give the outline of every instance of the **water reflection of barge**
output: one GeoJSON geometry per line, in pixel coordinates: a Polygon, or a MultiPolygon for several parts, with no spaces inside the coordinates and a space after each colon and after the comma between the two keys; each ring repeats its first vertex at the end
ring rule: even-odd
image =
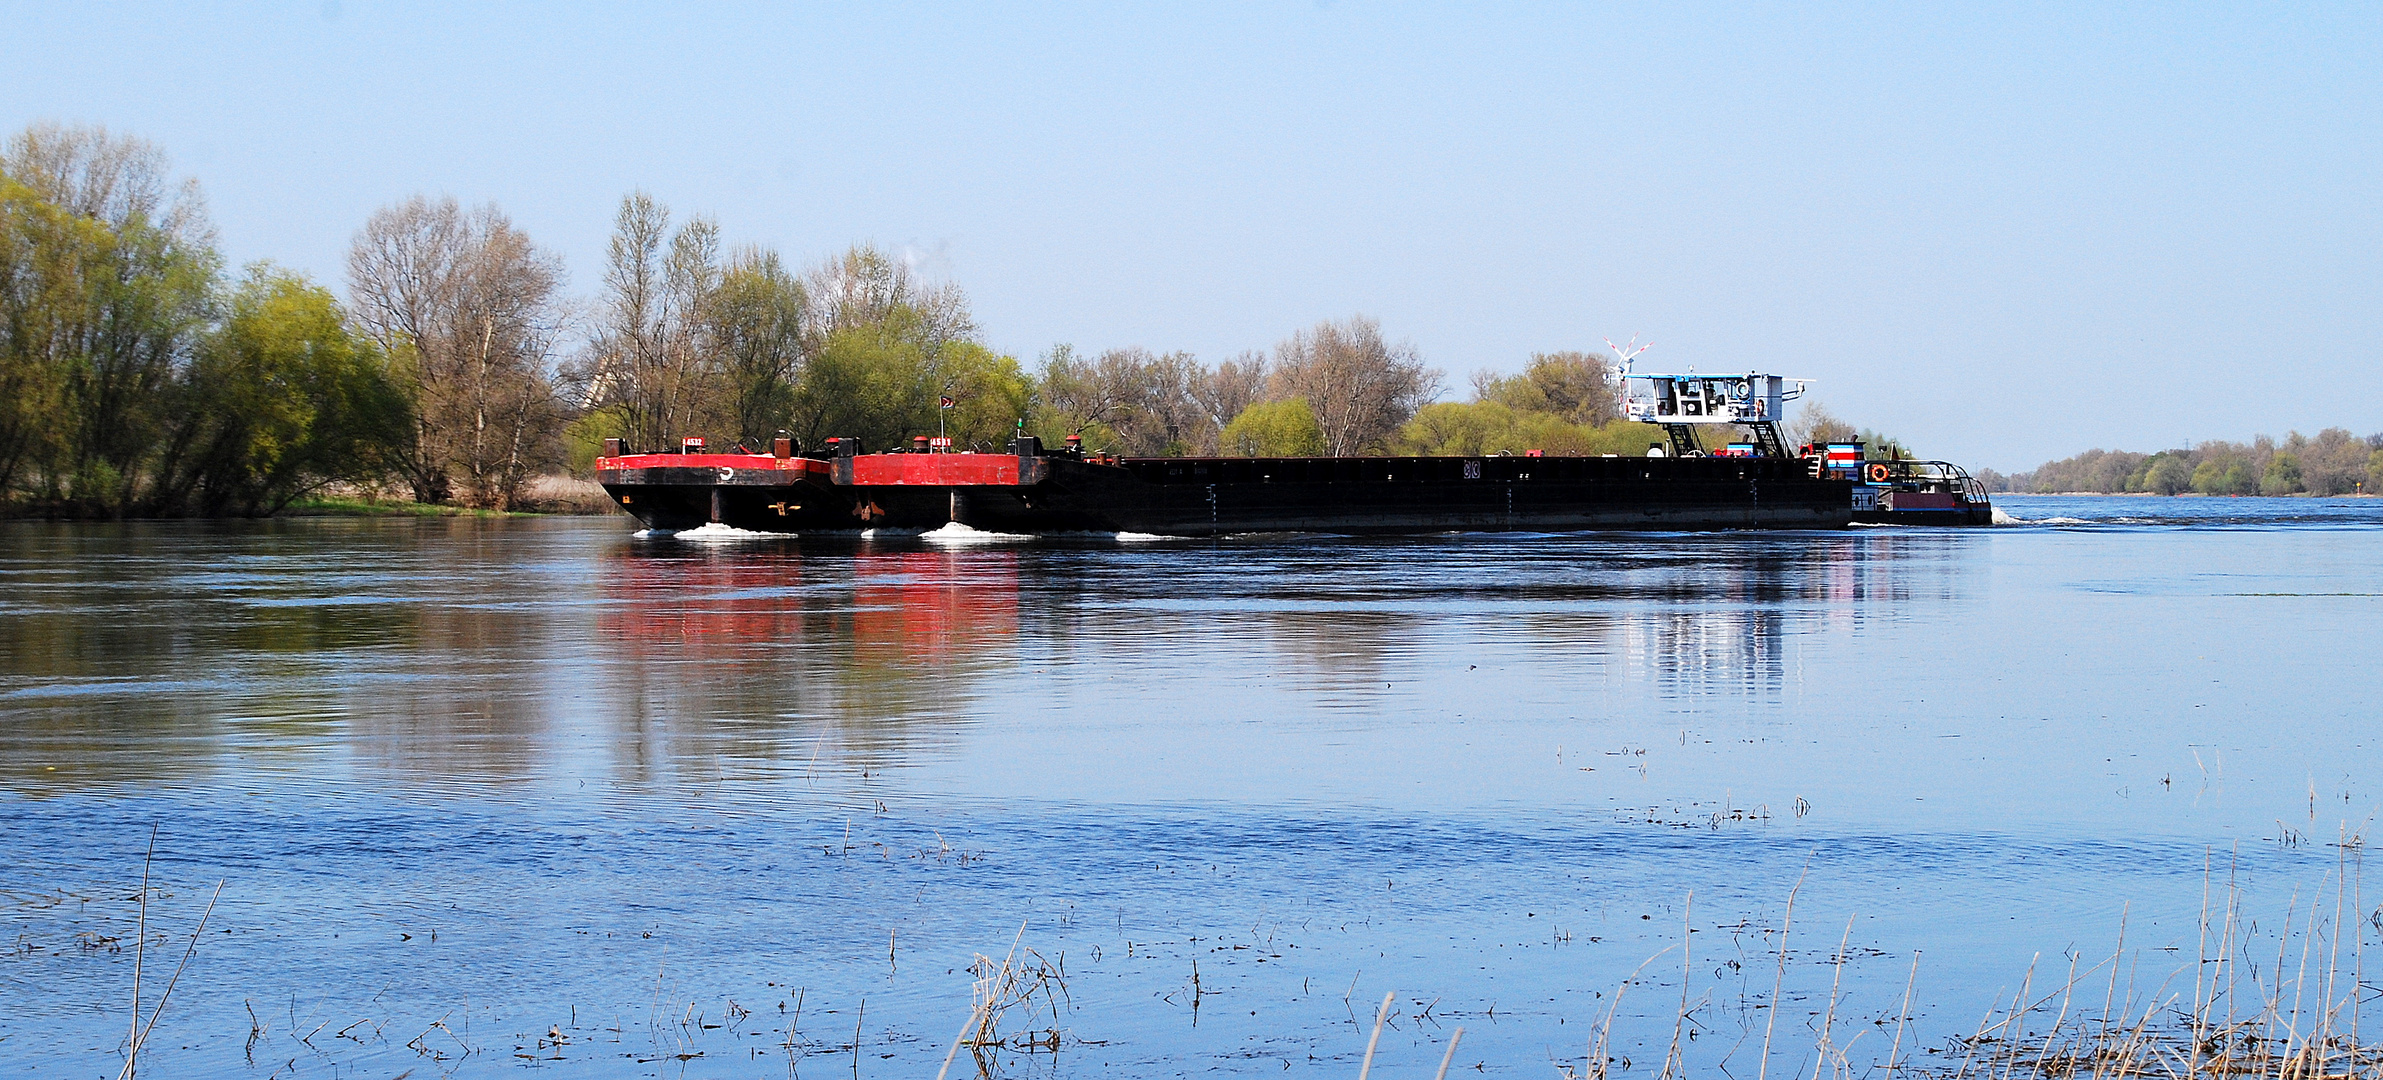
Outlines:
{"type": "Polygon", "coordinates": [[[596,478],[621,505],[651,529],[680,530],[716,524],[752,531],[789,533],[878,529],[932,530],[951,524],[1006,533],[1121,532],[1193,536],[1256,532],[1413,533],[1423,532],[1842,528],[1860,519],[1919,524],[1986,524],[1985,493],[1956,468],[1942,463],[1864,462],[1855,443],[1789,454],[1777,431],[1784,404],[1796,395],[1779,376],[1751,375],[1626,375],[1625,416],[1661,426],[1671,440],[1641,456],[1462,456],[1299,458],[1121,458],[1045,446],[1022,433],[1001,453],[954,453],[921,437],[908,451],[869,453],[853,438],[808,453],[781,436],[767,453],[711,454],[694,438],[677,453],[633,453],[618,440],[607,440],[596,478]],[[1752,439],[1707,451],[1698,430],[1747,431],[1752,439]]]}

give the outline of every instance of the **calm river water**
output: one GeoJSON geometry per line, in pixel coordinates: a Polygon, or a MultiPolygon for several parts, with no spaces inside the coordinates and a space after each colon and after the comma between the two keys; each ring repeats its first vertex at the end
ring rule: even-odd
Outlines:
{"type": "Polygon", "coordinates": [[[1837,1039],[1884,1050],[1910,981],[1913,1045],[1939,1046],[2019,991],[2125,950],[2118,993],[2141,1003],[2191,987],[2205,894],[2237,883],[2259,949],[2334,897],[2378,808],[2377,642],[2383,642],[2383,501],[2008,498],[2016,523],[1990,530],[943,543],[933,539],[695,541],[633,537],[625,518],[0,525],[0,1074],[114,1077],[129,1035],[144,853],[154,840],[141,994],[153,1008],[217,887],[222,891],[141,1057],[144,1076],[933,1076],[970,1011],[976,957],[1049,964],[1042,993],[1000,1016],[1003,1033],[1059,1032],[982,1064],[1005,1076],[1354,1075],[1382,996],[1398,995],[1374,1075],[1430,1076],[1460,1024],[1459,1072],[1548,1078],[1577,1067],[1609,1010],[1618,1073],[1655,1075],[1688,994],[1687,1055],[1699,1075],[1755,1075],[1774,981],[1785,980],[1772,1071],[1804,1074],[1835,983],[1837,1039]]]}

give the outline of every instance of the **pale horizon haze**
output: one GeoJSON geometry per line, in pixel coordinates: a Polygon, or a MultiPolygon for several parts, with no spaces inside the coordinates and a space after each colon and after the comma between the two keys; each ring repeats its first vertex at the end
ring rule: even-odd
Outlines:
{"type": "Polygon", "coordinates": [[[2334,426],[2383,431],[2383,7],[2368,5],[1689,6],[1685,5],[425,5],[345,1],[299,5],[0,5],[0,124],[94,124],[156,142],[202,185],[231,263],[271,258],[343,291],[345,247],[373,209],[419,192],[495,203],[567,264],[572,294],[595,296],[615,207],[634,188],[802,265],[867,240],[966,290],[987,342],[1032,364],[1055,344],[1185,350],[1212,364],[1324,319],[1365,313],[1447,373],[1446,396],[1461,400],[1474,369],[1518,370],[1531,353],[1651,339],[1641,369],[1764,370],[1816,380],[1811,397],[1928,455],[2011,472],[2097,446],[2141,450],[2334,426]]]}

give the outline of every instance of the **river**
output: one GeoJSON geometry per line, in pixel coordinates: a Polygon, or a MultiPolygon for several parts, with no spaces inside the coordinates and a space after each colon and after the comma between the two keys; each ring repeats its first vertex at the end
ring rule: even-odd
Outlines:
{"type": "MultiPolygon", "coordinates": [[[[997,1022],[1011,1049],[960,1054],[953,1076],[1355,1076],[1384,994],[1396,994],[1374,1075],[1431,1076],[1457,1026],[1464,1074],[1548,1077],[1579,1069],[1608,1014],[1613,1075],[1658,1075],[1676,1033],[1695,1073],[1754,1077],[1768,1034],[1774,1073],[1811,1073],[1815,1044],[1940,1049],[1997,1006],[2123,956],[2113,994],[2142,1007],[2193,983],[2210,897],[2239,904],[2251,953],[2299,944],[2285,918],[2354,925],[2375,905],[2341,886],[2378,808],[2377,642],[2383,642],[2383,501],[2008,497],[1997,529],[1550,536],[735,540],[635,537],[626,518],[392,519],[0,526],[0,1074],[114,1076],[124,1063],[137,955],[145,1010],[173,983],[140,1060],[152,1076],[934,1076],[973,1008],[971,964],[1027,972],[997,1022]]],[[[2357,943],[2319,938],[2347,973],[2357,943]]]]}

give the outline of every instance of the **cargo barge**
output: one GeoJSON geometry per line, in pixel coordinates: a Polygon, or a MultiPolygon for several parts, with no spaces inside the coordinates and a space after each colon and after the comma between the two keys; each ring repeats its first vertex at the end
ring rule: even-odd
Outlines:
{"type": "Polygon", "coordinates": [[[1659,425],[1670,437],[1643,456],[1448,456],[1123,458],[1087,452],[1074,440],[1056,449],[1021,431],[1002,453],[950,452],[947,441],[918,438],[905,450],[871,453],[853,438],[805,449],[781,435],[767,452],[710,453],[701,439],[686,439],[677,453],[637,453],[611,438],[596,464],[597,479],[622,507],[651,529],[675,532],[714,524],[764,534],[934,529],[954,524],[995,533],[1141,533],[1177,536],[1278,532],[1377,533],[1844,528],[1866,513],[1919,522],[1909,511],[1942,509],[1917,490],[1881,492],[1860,469],[1841,468],[1813,448],[1791,456],[1780,442],[1775,421],[1794,392],[1776,375],[1627,375],[1626,416],[1659,425]],[[1705,450],[1697,433],[1721,425],[1750,432],[1754,441],[1705,450]]]}

